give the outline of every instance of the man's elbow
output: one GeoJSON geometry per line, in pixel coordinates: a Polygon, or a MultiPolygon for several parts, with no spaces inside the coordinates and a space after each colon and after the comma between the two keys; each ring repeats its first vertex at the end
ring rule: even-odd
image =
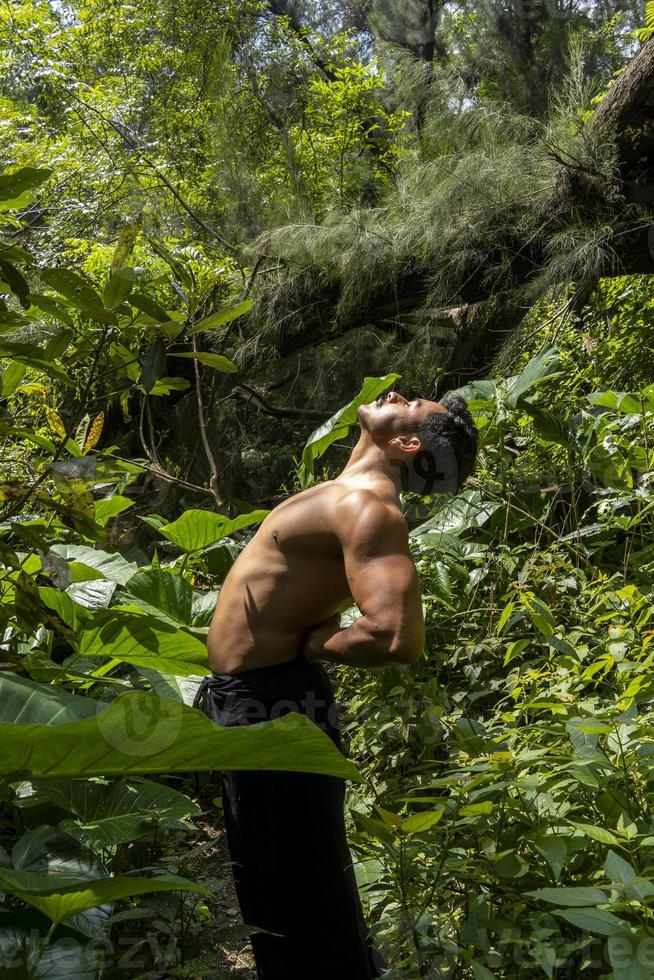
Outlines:
{"type": "Polygon", "coordinates": [[[420,658],[424,645],[424,631],[398,630],[396,624],[380,623],[366,616],[368,632],[380,653],[384,650],[388,665],[399,664],[414,664],[420,658]]]}
{"type": "Polygon", "coordinates": [[[391,661],[394,663],[411,665],[416,663],[422,653],[423,643],[402,641],[397,641],[392,643],[389,652],[391,661]]]}

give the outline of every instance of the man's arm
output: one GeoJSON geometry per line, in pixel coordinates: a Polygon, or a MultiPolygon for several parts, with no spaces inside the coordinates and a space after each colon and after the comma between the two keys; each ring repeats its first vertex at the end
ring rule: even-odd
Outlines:
{"type": "Polygon", "coordinates": [[[342,545],[346,575],[352,596],[362,615],[344,630],[327,624],[309,633],[304,650],[306,660],[324,660],[356,666],[373,667],[415,662],[421,653],[424,643],[424,623],[418,574],[409,551],[407,525],[400,512],[386,504],[371,492],[366,490],[349,493],[340,504],[336,522],[336,532],[342,545]]]}

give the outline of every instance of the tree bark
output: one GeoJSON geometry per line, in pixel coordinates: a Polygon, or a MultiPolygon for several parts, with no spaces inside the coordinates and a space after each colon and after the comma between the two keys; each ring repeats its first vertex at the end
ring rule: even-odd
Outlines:
{"type": "Polygon", "coordinates": [[[590,134],[612,135],[616,140],[619,153],[621,175],[625,181],[633,180],[638,185],[651,182],[654,159],[654,37],[650,37],[629,65],[614,82],[586,126],[590,134]]]}

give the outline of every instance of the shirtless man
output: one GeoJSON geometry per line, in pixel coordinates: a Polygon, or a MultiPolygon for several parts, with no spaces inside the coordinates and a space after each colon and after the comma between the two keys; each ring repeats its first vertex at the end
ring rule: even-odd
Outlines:
{"type": "Polygon", "coordinates": [[[409,401],[396,391],[358,408],[361,436],[340,476],[304,490],[276,506],[238,557],[224,583],[208,635],[209,660],[213,672],[225,674],[275,664],[295,657],[302,648],[306,660],[324,660],[353,666],[376,667],[416,661],[425,641],[418,574],[409,553],[407,524],[401,512],[399,494],[402,487],[402,465],[423,451],[433,432],[443,443],[440,456],[447,456],[447,436],[458,440],[442,468],[443,482],[461,484],[472,468],[476,449],[473,425],[461,406],[454,416],[440,403],[419,398],[409,401]],[[353,600],[363,614],[345,629],[338,628],[339,611],[351,605],[353,600]]]}
{"type": "MultiPolygon", "coordinates": [[[[369,668],[415,663],[424,646],[424,626],[418,575],[409,550],[407,525],[400,508],[400,490],[456,492],[473,469],[477,445],[475,428],[461,398],[443,404],[419,398],[410,401],[395,390],[358,409],[360,437],[341,475],[296,494],[274,508],[234,563],[222,587],[208,635],[209,660],[213,673],[202,709],[220,725],[249,724],[275,717],[276,706],[303,711],[341,747],[330,679],[319,661],[369,668]],[[362,614],[346,628],[340,629],[340,612],[355,602],[362,614]]],[[[345,834],[343,781],[326,775],[274,771],[238,772],[221,773],[224,814],[239,903],[246,923],[269,931],[251,936],[259,980],[366,980],[382,975],[385,962],[367,934],[345,834]]]]}

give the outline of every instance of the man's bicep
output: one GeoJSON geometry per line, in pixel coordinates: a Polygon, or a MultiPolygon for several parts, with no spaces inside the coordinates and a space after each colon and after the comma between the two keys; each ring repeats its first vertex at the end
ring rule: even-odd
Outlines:
{"type": "Polygon", "coordinates": [[[352,597],[362,613],[382,630],[391,630],[403,636],[414,631],[409,628],[423,622],[419,578],[415,565],[409,556],[395,554],[381,557],[372,558],[363,563],[355,558],[345,564],[346,575],[352,597]]]}
{"type": "Polygon", "coordinates": [[[343,542],[343,555],[345,572],[352,596],[363,613],[370,614],[380,605],[396,604],[400,595],[409,592],[417,577],[415,566],[409,555],[407,546],[398,535],[395,541],[387,539],[371,546],[357,535],[353,535],[343,542]]]}
{"type": "Polygon", "coordinates": [[[419,577],[409,551],[406,523],[401,516],[377,510],[375,514],[365,515],[348,527],[347,521],[341,535],[346,576],[353,599],[374,630],[389,640],[403,654],[418,656],[424,639],[424,630],[419,577]]]}

